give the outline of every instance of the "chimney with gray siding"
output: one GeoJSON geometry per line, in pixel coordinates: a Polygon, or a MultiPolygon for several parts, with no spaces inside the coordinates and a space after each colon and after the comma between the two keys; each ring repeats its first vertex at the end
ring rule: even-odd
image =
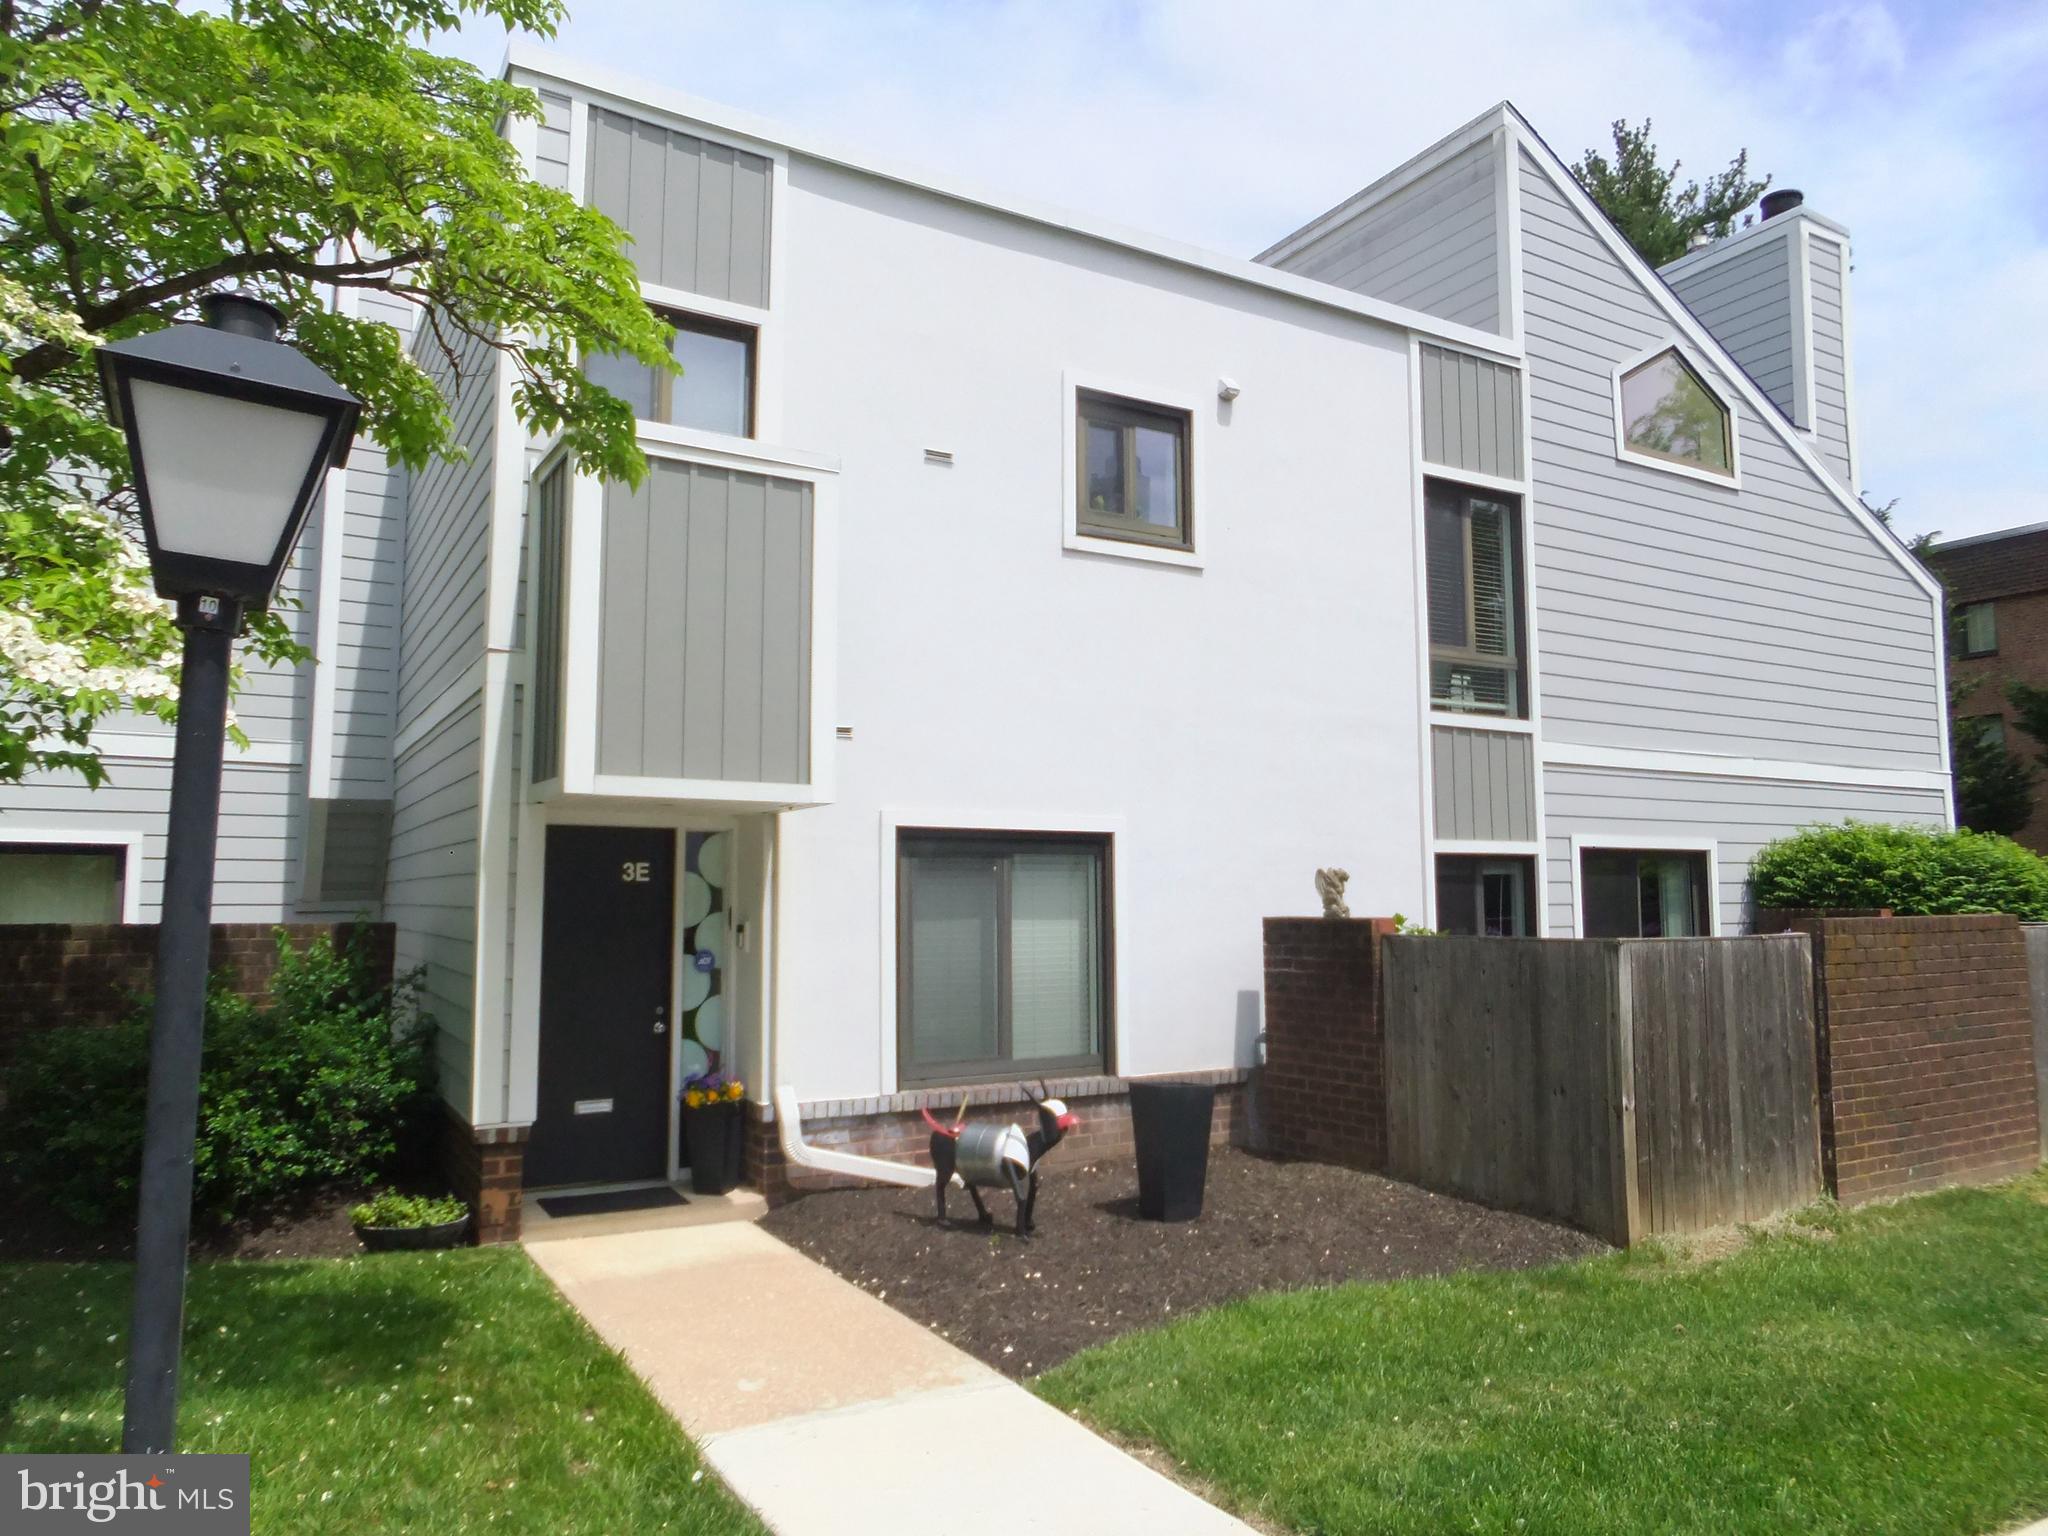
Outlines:
{"type": "Polygon", "coordinates": [[[1852,494],[1857,488],[1851,397],[1848,315],[1849,235],[1845,228],[1813,211],[1798,192],[1786,189],[1767,195],[1761,219],[1734,234],[1693,251],[1661,269],[1661,275],[1780,410],[1805,435],[1825,465],[1852,494]]]}

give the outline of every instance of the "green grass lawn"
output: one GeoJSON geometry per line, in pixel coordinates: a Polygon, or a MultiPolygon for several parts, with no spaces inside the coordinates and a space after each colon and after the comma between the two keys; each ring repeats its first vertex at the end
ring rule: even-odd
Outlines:
{"type": "MultiPolygon", "coordinates": [[[[181,1450],[251,1453],[254,1529],[268,1532],[467,1531],[563,1533],[759,1533],[763,1529],[706,1470],[676,1425],[517,1250],[495,1249],[327,1261],[199,1264],[193,1268],[188,1295],[181,1450]]],[[[126,1264],[0,1265],[0,1451],[104,1451],[118,1448],[122,1357],[132,1279],[126,1264]]]]}
{"type": "Polygon", "coordinates": [[[1475,1275],[1259,1297],[1088,1351],[1039,1381],[1044,1396],[1111,1433],[1157,1444],[1236,1508],[1318,1536],[1389,1532],[1637,1533],[1988,1533],[2048,1512],[2048,1174],[1992,1190],[1960,1191],[1849,1213],[1826,1211],[1711,1263],[1640,1252],[1541,1271],[1475,1275]]]}

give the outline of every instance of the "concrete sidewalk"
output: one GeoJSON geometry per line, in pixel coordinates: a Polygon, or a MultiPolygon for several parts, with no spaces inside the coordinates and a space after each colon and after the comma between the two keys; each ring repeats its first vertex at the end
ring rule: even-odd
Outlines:
{"type": "Polygon", "coordinates": [[[782,1536],[853,1536],[958,1527],[1065,1536],[1122,1536],[1155,1530],[1182,1536],[1246,1536],[1250,1529],[1104,1441],[1022,1388],[744,1220],[718,1224],[572,1237],[560,1227],[527,1245],[532,1258],[692,1435],[715,1471],[782,1536]]]}

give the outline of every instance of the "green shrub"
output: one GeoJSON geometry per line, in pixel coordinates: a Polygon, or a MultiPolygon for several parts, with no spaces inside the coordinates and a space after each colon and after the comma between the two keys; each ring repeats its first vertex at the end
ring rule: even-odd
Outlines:
{"type": "Polygon", "coordinates": [[[1764,847],[1751,866],[1751,890],[1757,907],[1890,908],[1901,915],[2005,912],[2027,921],[2048,921],[2048,861],[2002,836],[1979,832],[1849,822],[1842,825],[1810,828],[1764,847]]]}
{"type": "Polygon", "coordinates": [[[376,1194],[371,1200],[350,1207],[350,1220],[357,1226],[379,1228],[417,1228],[441,1225],[461,1219],[468,1211],[467,1204],[454,1197],[407,1196],[392,1189],[376,1194]]]}
{"type": "MultiPolygon", "coordinates": [[[[434,1113],[431,1025],[418,1011],[416,977],[379,987],[358,944],[339,951],[324,937],[297,953],[280,931],[278,963],[265,1004],[236,997],[217,976],[209,986],[194,1178],[195,1214],[225,1220],[263,1201],[333,1180],[368,1181],[387,1176],[421,1155],[434,1113]]],[[[113,1027],[68,1027],[26,1037],[6,1078],[0,1142],[30,1194],[83,1221],[101,1223],[133,1219],[147,1085],[148,1006],[135,1018],[113,1027]]]]}

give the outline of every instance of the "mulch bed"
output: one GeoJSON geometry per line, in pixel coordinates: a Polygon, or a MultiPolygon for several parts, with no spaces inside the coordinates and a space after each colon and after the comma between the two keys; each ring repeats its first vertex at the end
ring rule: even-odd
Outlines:
{"type": "MultiPolygon", "coordinates": [[[[359,1187],[332,1187],[282,1201],[223,1226],[195,1228],[190,1253],[196,1259],[292,1259],[349,1257],[364,1251],[349,1222],[348,1209],[372,1192],[359,1187]]],[[[0,1261],[102,1261],[132,1258],[133,1224],[101,1229],[77,1223],[35,1201],[9,1181],[0,1186],[0,1261]]]]}
{"type": "Polygon", "coordinates": [[[811,1194],[769,1213],[762,1226],[987,1363],[1012,1376],[1037,1375],[1090,1345],[1253,1293],[1479,1269],[1521,1269],[1608,1251],[1598,1239],[1551,1223],[1494,1210],[1368,1174],[1316,1164],[1273,1161],[1231,1149],[1212,1153],[1203,1217],[1195,1222],[1169,1225],[1144,1221],[1137,1214],[1135,1169],[1125,1161],[1046,1169],[1033,1236],[1021,1241],[1009,1233],[1010,1198],[989,1198],[996,1229],[980,1228],[964,1194],[949,1199],[949,1213],[967,1212],[939,1227],[930,1192],[880,1188],[811,1194]]]}

